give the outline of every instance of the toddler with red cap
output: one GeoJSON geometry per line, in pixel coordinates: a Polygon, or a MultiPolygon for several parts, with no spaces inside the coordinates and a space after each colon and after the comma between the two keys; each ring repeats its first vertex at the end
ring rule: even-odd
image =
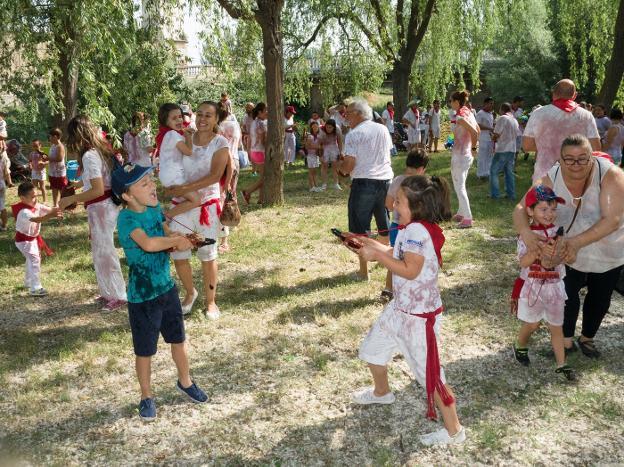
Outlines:
{"type": "Polygon", "coordinates": [[[513,347],[515,357],[518,362],[527,367],[530,363],[528,352],[528,343],[531,336],[539,327],[543,320],[547,323],[550,331],[552,344],[557,365],[556,372],[569,380],[575,380],[575,371],[566,364],[562,327],[564,315],[564,307],[567,297],[563,280],[565,273],[565,266],[557,255],[557,242],[564,230],[555,226],[557,205],[565,203],[563,199],[557,196],[552,189],[544,185],[538,185],[531,188],[524,197],[527,213],[531,221],[531,229],[544,238],[544,247],[536,254],[529,251],[523,240],[519,236],[517,250],[521,269],[520,276],[516,281],[512,295],[512,311],[522,323],[517,340],[513,347]]]}

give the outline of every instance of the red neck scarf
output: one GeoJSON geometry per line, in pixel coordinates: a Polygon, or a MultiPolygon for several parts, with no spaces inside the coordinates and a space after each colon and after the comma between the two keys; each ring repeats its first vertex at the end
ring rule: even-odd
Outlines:
{"type": "MultiPolygon", "coordinates": [[[[36,237],[32,237],[22,233],[23,232],[16,231],[15,238],[15,242],[31,241],[36,240],[38,245],[39,249],[44,252],[46,256],[50,256],[53,254],[53,250],[47,245],[41,235],[39,235],[36,237]]],[[[11,205],[12,213],[16,221],[18,216],[18,215],[21,210],[25,209],[29,210],[34,213],[37,207],[33,207],[22,202],[18,202],[18,203],[11,205]]]]}
{"type": "Polygon", "coordinates": [[[391,120],[394,121],[394,110],[387,109],[389,115],[391,120]]]}
{"type": "Polygon", "coordinates": [[[554,99],[551,104],[567,113],[569,113],[573,111],[579,106],[578,102],[577,104],[573,99],[554,99]]]}
{"type": "Polygon", "coordinates": [[[170,131],[175,131],[181,135],[184,135],[184,132],[181,130],[175,130],[167,126],[160,125],[159,128],[158,133],[155,138],[156,145],[156,149],[154,155],[158,155],[159,154],[161,145],[164,138],[166,134],[170,131]]]}

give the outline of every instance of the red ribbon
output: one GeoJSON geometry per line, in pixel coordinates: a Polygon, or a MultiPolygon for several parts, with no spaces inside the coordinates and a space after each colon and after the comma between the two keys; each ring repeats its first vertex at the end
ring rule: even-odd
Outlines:
{"type": "MultiPolygon", "coordinates": [[[[220,203],[220,200],[216,198],[212,198],[204,203],[200,207],[200,224],[203,225],[210,226],[210,219],[209,206],[216,203],[217,216],[220,217],[222,210],[220,203]]],[[[181,204],[173,199],[171,204],[176,205],[181,204]]],[[[182,224],[181,225],[192,231],[191,229],[187,227],[182,224]]],[[[173,217],[172,220],[176,220],[173,217]]]]}
{"type": "Polygon", "coordinates": [[[573,111],[580,105],[577,103],[572,99],[556,99],[552,101],[552,105],[553,105],[562,110],[565,112],[569,113],[573,111]]]}
{"type": "MultiPolygon", "coordinates": [[[[46,256],[50,256],[54,253],[52,249],[47,245],[41,235],[35,236],[37,237],[30,236],[16,230],[15,237],[15,242],[20,242],[31,241],[36,240],[38,245],[39,249],[44,252],[46,256]]],[[[25,203],[20,202],[11,206],[13,216],[16,221],[19,213],[22,209],[27,209],[31,211],[31,212],[35,212],[36,208],[25,203]]]]}
{"type": "Polygon", "coordinates": [[[110,190],[105,190],[104,194],[98,197],[88,201],[85,201],[84,204],[85,209],[90,205],[103,201],[111,197],[112,195],[112,190],[108,189],[110,190]]]}
{"type": "Polygon", "coordinates": [[[165,126],[161,125],[155,138],[156,148],[154,152],[154,156],[158,155],[159,154],[161,145],[166,134],[170,131],[175,131],[181,135],[184,135],[184,132],[181,130],[175,130],[167,126],[165,126]]]}
{"type": "Polygon", "coordinates": [[[426,368],[426,389],[428,404],[426,415],[428,419],[437,420],[437,415],[435,409],[435,392],[437,391],[444,405],[448,406],[454,403],[455,399],[448,391],[441,379],[441,375],[438,348],[434,327],[436,320],[436,316],[442,313],[443,308],[442,306],[432,312],[419,314],[414,314],[401,311],[407,314],[421,318],[426,319],[426,343],[427,347],[426,368]]]}

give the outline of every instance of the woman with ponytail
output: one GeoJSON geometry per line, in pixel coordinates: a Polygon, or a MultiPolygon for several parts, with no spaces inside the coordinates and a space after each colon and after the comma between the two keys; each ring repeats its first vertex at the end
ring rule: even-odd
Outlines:
{"type": "Polygon", "coordinates": [[[99,300],[103,304],[102,311],[115,311],[126,304],[126,290],[118,256],[113,237],[116,226],[119,209],[111,199],[111,174],[115,161],[110,145],[104,139],[100,130],[84,114],[70,120],[67,130],[67,143],[68,153],[77,155],[82,175],[82,192],[60,199],[58,207],[62,210],[75,203],[82,202],[87,210],[93,262],[100,295],[99,300]]]}
{"type": "Polygon", "coordinates": [[[450,104],[456,116],[456,123],[454,131],[454,143],[452,151],[451,167],[451,171],[454,189],[457,196],[459,205],[457,213],[453,216],[453,220],[458,222],[458,228],[468,228],[472,227],[472,215],[466,187],[466,182],[469,171],[473,161],[472,148],[475,147],[479,137],[480,130],[473,113],[468,106],[468,101],[469,95],[468,91],[456,91],[451,95],[450,104]]]}
{"type": "Polygon", "coordinates": [[[267,135],[267,127],[268,109],[265,103],[261,102],[257,104],[252,113],[253,121],[250,128],[250,159],[255,165],[260,176],[258,180],[250,186],[242,190],[243,197],[246,203],[250,202],[251,196],[255,191],[260,190],[258,203],[262,204],[262,189],[264,182],[265,147],[267,135]]]}

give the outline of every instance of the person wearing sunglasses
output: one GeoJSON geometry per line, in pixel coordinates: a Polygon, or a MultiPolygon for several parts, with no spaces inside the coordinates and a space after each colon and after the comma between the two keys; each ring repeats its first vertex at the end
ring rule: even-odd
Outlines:
{"type": "Polygon", "coordinates": [[[514,226],[530,250],[542,254],[555,254],[561,256],[566,264],[566,274],[564,280],[567,297],[565,305],[563,329],[567,354],[579,349],[589,358],[600,358],[600,352],[594,344],[594,338],[610,306],[611,296],[619,278],[624,264],[624,172],[610,161],[606,154],[592,151],[592,145],[584,135],[575,134],[563,139],[559,159],[543,178],[537,180],[535,184],[543,184],[551,188],[566,201],[558,209],[557,225],[564,228],[564,237],[559,243],[561,249],[555,252],[530,229],[525,211],[525,198],[516,207],[513,214],[514,226]],[[581,303],[578,292],[586,286],[588,291],[583,302],[582,334],[577,340],[573,340],[581,303]]]}

